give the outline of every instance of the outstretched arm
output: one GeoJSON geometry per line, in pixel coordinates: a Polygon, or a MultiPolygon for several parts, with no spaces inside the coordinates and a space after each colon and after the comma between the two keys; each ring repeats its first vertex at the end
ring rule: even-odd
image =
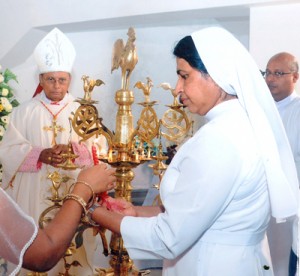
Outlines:
{"type": "MultiPolygon", "coordinates": [[[[23,266],[26,268],[37,271],[44,271],[48,270],[54,266],[64,254],[70,243],[75,233],[81,217],[83,210],[82,206],[75,200],[66,200],[55,217],[44,229],[40,229],[36,238],[34,241],[25,253],[23,261],[23,266]]],[[[82,198],[85,202],[89,202],[92,196],[91,189],[86,185],[80,184],[80,180],[88,183],[95,193],[103,192],[114,188],[116,178],[114,177],[115,169],[107,169],[105,164],[101,164],[81,171],[78,177],[78,181],[73,190],[72,193],[82,198]]]]}
{"type": "Polygon", "coordinates": [[[113,232],[120,234],[120,228],[122,220],[125,216],[148,217],[155,216],[164,211],[163,206],[134,206],[133,204],[122,199],[116,199],[115,201],[119,202],[118,205],[118,210],[114,212],[104,207],[100,207],[96,208],[92,215],[92,219],[103,227],[112,231],[113,232]]]}
{"type": "MultiPolygon", "coordinates": [[[[82,214],[83,209],[75,200],[68,200],[63,205],[58,213],[49,225],[43,229],[39,229],[37,237],[25,253],[23,261],[23,267],[36,271],[43,271],[48,270],[54,266],[63,256],[71,241],[74,236],[82,214]]],[[[91,194],[88,189],[80,185],[76,185],[73,191],[74,194],[80,195],[87,202],[91,194]]]]}

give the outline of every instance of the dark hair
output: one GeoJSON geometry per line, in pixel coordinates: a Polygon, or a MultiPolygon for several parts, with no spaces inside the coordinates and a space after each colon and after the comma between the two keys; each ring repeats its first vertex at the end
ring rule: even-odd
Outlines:
{"type": "Polygon", "coordinates": [[[173,53],[177,58],[181,58],[187,61],[191,67],[192,67],[200,71],[201,73],[208,74],[208,72],[205,66],[202,61],[191,36],[186,36],[179,41],[175,47],[173,51],[173,53]]]}

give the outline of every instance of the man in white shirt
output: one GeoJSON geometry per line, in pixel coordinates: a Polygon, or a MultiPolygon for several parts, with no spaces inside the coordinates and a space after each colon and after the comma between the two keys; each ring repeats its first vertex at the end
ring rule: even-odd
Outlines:
{"type": "MultiPolygon", "coordinates": [[[[289,53],[282,52],[272,56],[266,66],[265,76],[266,82],[274,99],[284,125],[290,144],[293,154],[297,170],[298,178],[300,180],[300,98],[295,91],[295,86],[299,76],[298,70],[299,68],[298,63],[295,57],[289,53]]],[[[297,237],[296,221],[294,224],[294,239],[292,242],[292,222],[288,221],[286,223],[276,226],[271,222],[268,234],[275,275],[287,275],[286,272],[288,261],[289,263],[289,276],[293,276],[296,275],[297,253],[297,237]],[[288,257],[291,245],[292,248],[289,260],[288,257]]]]}

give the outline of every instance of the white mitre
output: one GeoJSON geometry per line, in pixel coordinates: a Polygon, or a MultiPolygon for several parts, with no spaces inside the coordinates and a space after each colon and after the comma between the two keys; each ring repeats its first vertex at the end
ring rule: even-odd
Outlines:
{"type": "Polygon", "coordinates": [[[67,72],[71,73],[76,54],[74,46],[71,42],[58,28],[55,28],[45,36],[39,43],[36,47],[33,54],[39,69],[40,73],[55,72],[60,71],[67,72]]]}

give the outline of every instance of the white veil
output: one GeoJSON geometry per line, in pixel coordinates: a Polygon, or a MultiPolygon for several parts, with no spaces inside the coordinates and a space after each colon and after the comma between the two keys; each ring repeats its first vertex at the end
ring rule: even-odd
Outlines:
{"type": "Polygon", "coordinates": [[[251,56],[244,46],[230,33],[220,27],[209,27],[196,32],[191,35],[197,50],[209,74],[216,83],[228,94],[237,95],[240,103],[246,111],[252,126],[263,156],[270,197],[272,216],[279,221],[291,216],[297,214],[298,198],[299,189],[297,175],[292,153],[289,144],[281,119],[269,90],[256,64],[251,56]]]}
{"type": "Polygon", "coordinates": [[[20,269],[22,265],[23,260],[23,256],[25,252],[36,236],[38,231],[36,226],[32,218],[26,215],[14,201],[0,188],[0,244],[1,242],[0,251],[0,257],[4,259],[7,263],[1,264],[1,270],[4,275],[16,275],[20,269]]]}

